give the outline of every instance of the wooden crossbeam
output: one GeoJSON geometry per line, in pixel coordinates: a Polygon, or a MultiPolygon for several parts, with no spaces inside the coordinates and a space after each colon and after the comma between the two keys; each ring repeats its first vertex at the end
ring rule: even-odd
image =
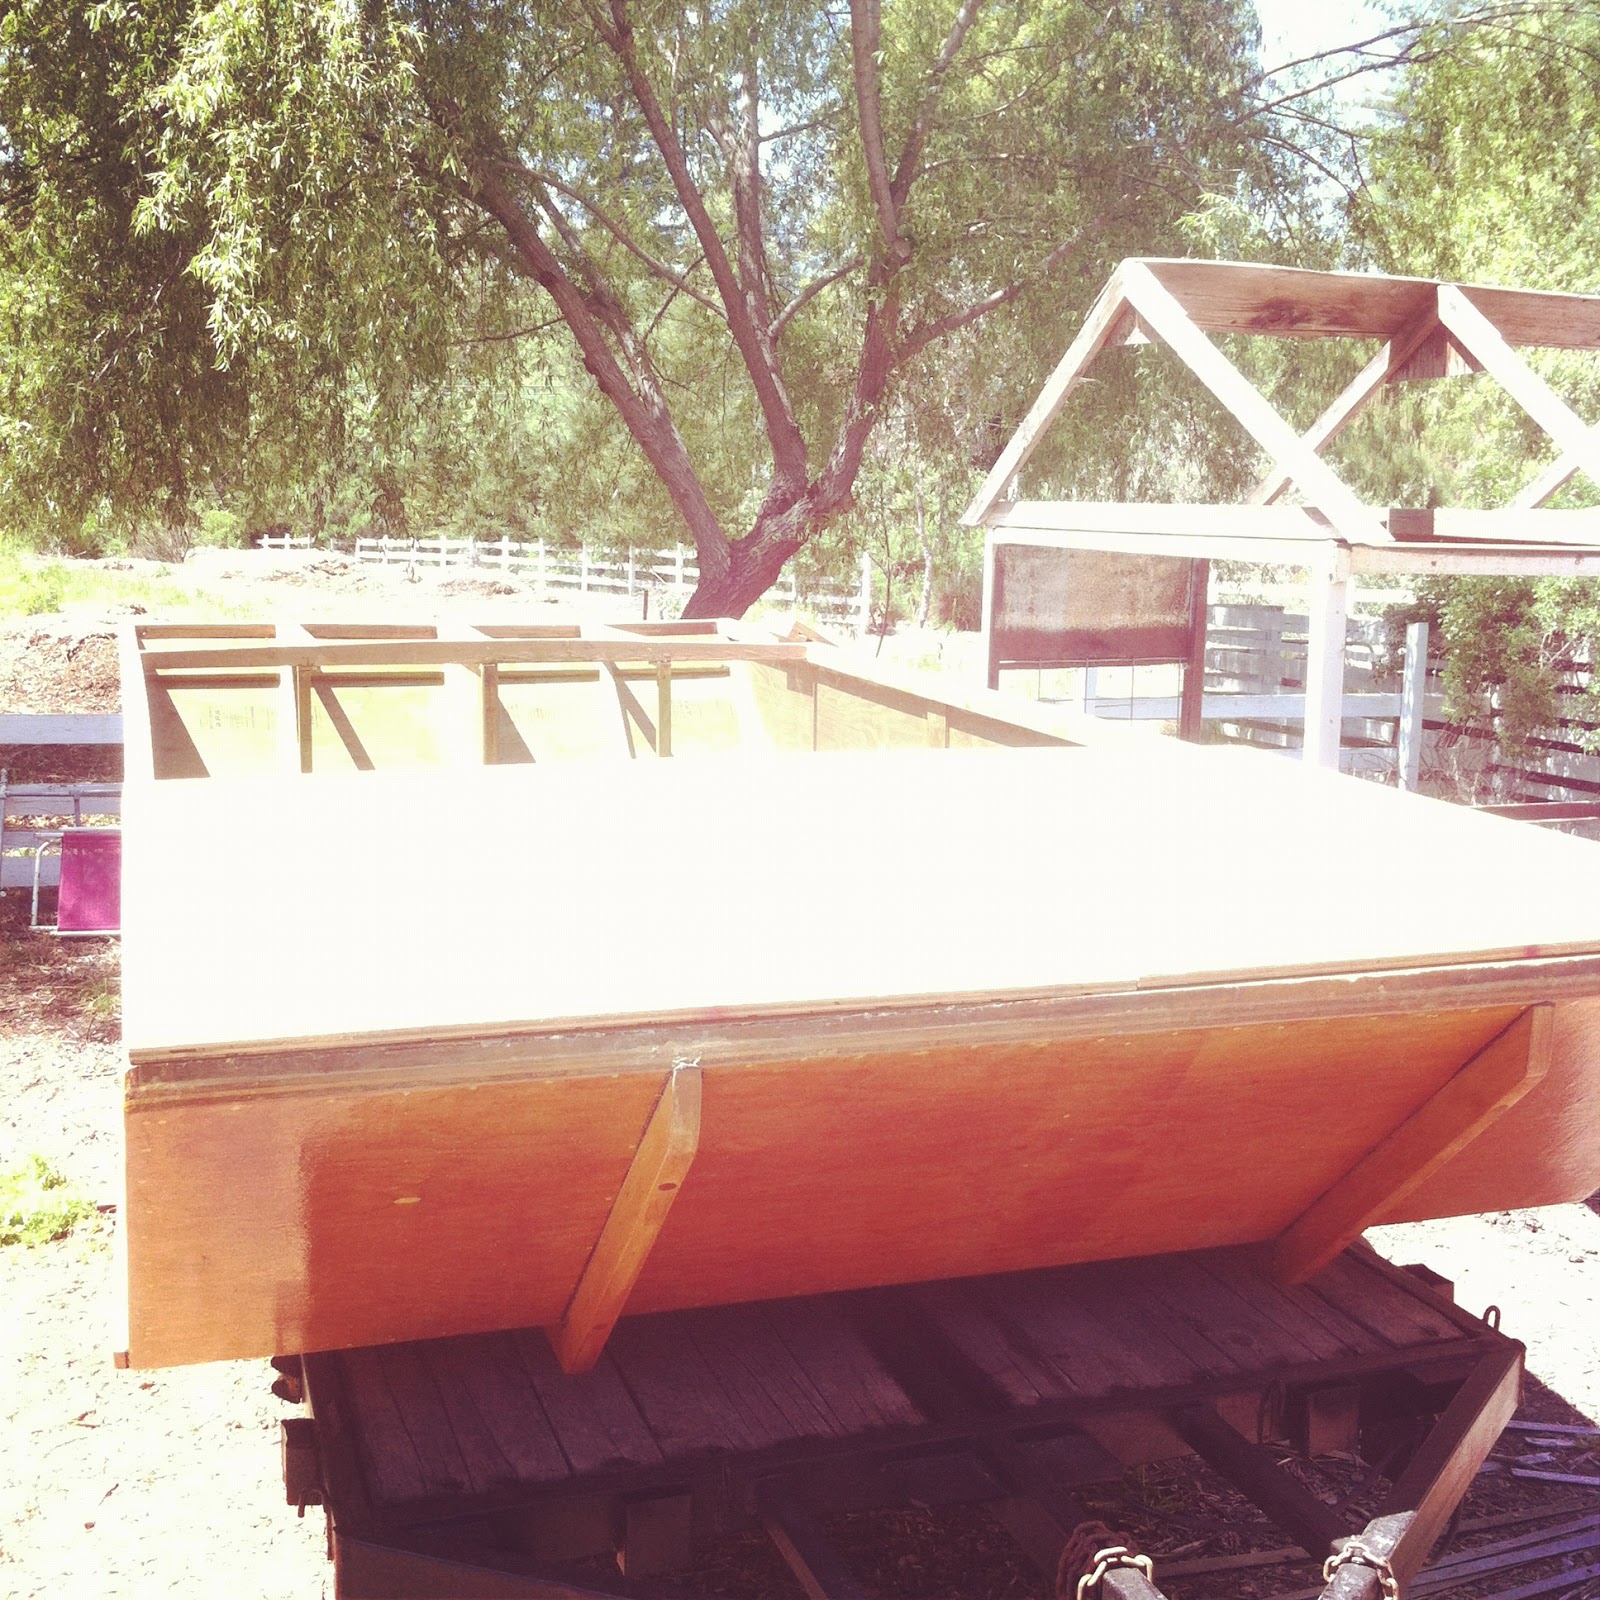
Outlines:
{"type": "Polygon", "coordinates": [[[1387,543],[1390,537],[1375,513],[1365,506],[1192,320],[1171,293],[1142,262],[1129,262],[1123,268],[1124,294],[1152,331],[1175,352],[1271,458],[1277,469],[1297,484],[1309,502],[1326,514],[1341,535],[1375,544],[1387,543]]]}
{"type": "MultiPolygon", "coordinates": [[[[1440,327],[1433,308],[1385,344],[1363,370],[1328,407],[1302,438],[1304,444],[1319,455],[1370,403],[1440,327]]],[[[1279,468],[1266,476],[1248,498],[1250,504],[1271,504],[1292,484],[1292,476],[1279,468]]]]}
{"type": "Polygon", "coordinates": [[[809,1600],[867,1600],[867,1592],[836,1547],[828,1539],[809,1510],[796,1499],[788,1484],[780,1480],[767,1480],[757,1490],[757,1507],[765,1528],[809,1600]]]}
{"type": "Polygon", "coordinates": [[[1023,421],[1002,452],[961,520],[967,526],[981,525],[991,510],[1006,496],[1010,484],[1022,468],[1094,359],[1129,325],[1129,310],[1118,271],[1114,272],[1096,300],[1076,338],[1050,376],[1023,421]]]}
{"type": "Polygon", "coordinates": [[[1441,285],[1438,291],[1439,319],[1538,425],[1555,440],[1562,453],[1600,485],[1600,432],[1590,426],[1532,369],[1464,290],[1451,285],[1441,285]]]}
{"type": "Polygon", "coordinates": [[[471,639],[312,639],[306,643],[267,642],[227,645],[143,648],[140,655],[144,673],[219,668],[242,670],[303,666],[333,669],[355,666],[437,666],[449,664],[572,662],[728,662],[732,661],[797,662],[806,658],[805,643],[757,642],[716,637],[514,638],[483,634],[471,639]]]}
{"type": "Polygon", "coordinates": [[[1552,1007],[1544,1003],[1530,1008],[1460,1068],[1432,1097],[1355,1165],[1279,1235],[1270,1248],[1270,1272],[1279,1282],[1300,1283],[1311,1277],[1495,1121],[1543,1077],[1549,1061],[1552,1007]]]}
{"type": "Polygon", "coordinates": [[[701,1116],[701,1070],[697,1063],[679,1062],[673,1066],[616,1198],[560,1323],[548,1332],[562,1371],[579,1374],[592,1369],[632,1290],[667,1217],[698,1147],[701,1116]]]}

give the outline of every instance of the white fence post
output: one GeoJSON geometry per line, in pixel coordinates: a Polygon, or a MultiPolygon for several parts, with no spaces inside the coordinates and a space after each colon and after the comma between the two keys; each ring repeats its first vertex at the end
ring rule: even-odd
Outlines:
{"type": "Polygon", "coordinates": [[[500,564],[502,572],[509,572],[511,568],[511,543],[508,534],[503,533],[500,540],[500,564]]]}
{"type": "Polygon", "coordinates": [[[630,599],[635,595],[635,588],[636,574],[634,549],[630,545],[627,555],[627,594],[630,599]]]}
{"type": "Polygon", "coordinates": [[[1425,620],[1408,624],[1404,656],[1400,716],[1397,733],[1397,771],[1399,787],[1413,792],[1419,788],[1421,753],[1424,730],[1424,704],[1427,670],[1429,626],[1425,620]]]}
{"type": "Polygon", "coordinates": [[[542,594],[547,590],[547,552],[545,542],[541,536],[537,541],[538,581],[538,591],[542,594]]]}
{"type": "Polygon", "coordinates": [[[857,604],[858,608],[858,629],[861,637],[867,637],[871,628],[872,588],[872,565],[870,555],[863,551],[861,559],[860,584],[857,604]]]}
{"type": "Polygon", "coordinates": [[[680,595],[685,588],[685,547],[680,543],[675,544],[675,565],[674,588],[680,595]]]}

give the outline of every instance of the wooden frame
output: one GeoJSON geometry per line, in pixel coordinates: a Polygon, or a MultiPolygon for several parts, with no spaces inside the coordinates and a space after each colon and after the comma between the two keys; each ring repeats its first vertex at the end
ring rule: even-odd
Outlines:
{"type": "Polygon", "coordinates": [[[980,488],[963,520],[1009,542],[1061,543],[1078,548],[1291,563],[1310,569],[1314,582],[1303,749],[1307,761],[1337,766],[1342,718],[1344,631],[1352,578],[1363,572],[1591,575],[1600,570],[1600,517],[1593,512],[1537,510],[1579,470],[1600,483],[1600,431],[1586,424],[1517,353],[1516,345],[1600,350],[1600,298],[1221,262],[1128,260],[1114,272],[1073,344],[980,488]],[[1262,449],[1272,465],[1245,505],[1215,507],[1019,502],[1014,485],[1046,429],[1103,349],[1136,339],[1167,343],[1262,449]],[[1491,375],[1556,442],[1560,455],[1500,511],[1383,512],[1360,503],[1320,454],[1389,384],[1475,371],[1491,375]],[[1382,338],[1383,347],[1304,435],[1298,435],[1206,335],[1220,333],[1299,338],[1382,338]],[[1290,485],[1302,492],[1304,508],[1277,504],[1290,485]]]}

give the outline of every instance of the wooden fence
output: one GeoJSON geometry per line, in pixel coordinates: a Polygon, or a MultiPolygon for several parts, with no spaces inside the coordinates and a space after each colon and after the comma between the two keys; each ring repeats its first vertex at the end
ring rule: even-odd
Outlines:
{"type": "MultiPolygon", "coordinates": [[[[665,550],[634,549],[608,554],[583,546],[558,545],[544,540],[454,538],[443,535],[429,538],[362,538],[355,541],[354,554],[360,562],[407,567],[478,569],[530,577],[538,591],[561,590],[638,599],[649,594],[659,615],[676,615],[699,581],[694,552],[681,544],[665,550]]],[[[858,585],[852,591],[820,580],[804,579],[785,569],[763,599],[787,610],[804,610],[822,622],[866,634],[871,628],[872,568],[870,557],[862,556],[858,585]]],[[[315,547],[309,536],[261,535],[256,544],[266,550],[305,550],[315,547]]]]}

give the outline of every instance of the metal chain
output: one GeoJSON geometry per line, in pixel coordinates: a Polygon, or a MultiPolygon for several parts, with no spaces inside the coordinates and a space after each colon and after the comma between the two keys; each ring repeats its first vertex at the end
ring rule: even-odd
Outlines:
{"type": "Polygon", "coordinates": [[[1326,1559],[1322,1571],[1324,1583],[1331,1583],[1338,1570],[1345,1565],[1360,1564],[1375,1572],[1379,1580],[1385,1600],[1400,1600],[1400,1585],[1387,1557],[1374,1552],[1361,1542],[1360,1537],[1352,1537],[1326,1559]]]}
{"type": "Polygon", "coordinates": [[[1076,1590],[1076,1600],[1087,1600],[1109,1571],[1117,1567],[1137,1569],[1153,1586],[1153,1563],[1149,1556],[1135,1553],[1122,1544],[1101,1549],[1093,1555],[1093,1568],[1079,1579],[1076,1590]]]}

